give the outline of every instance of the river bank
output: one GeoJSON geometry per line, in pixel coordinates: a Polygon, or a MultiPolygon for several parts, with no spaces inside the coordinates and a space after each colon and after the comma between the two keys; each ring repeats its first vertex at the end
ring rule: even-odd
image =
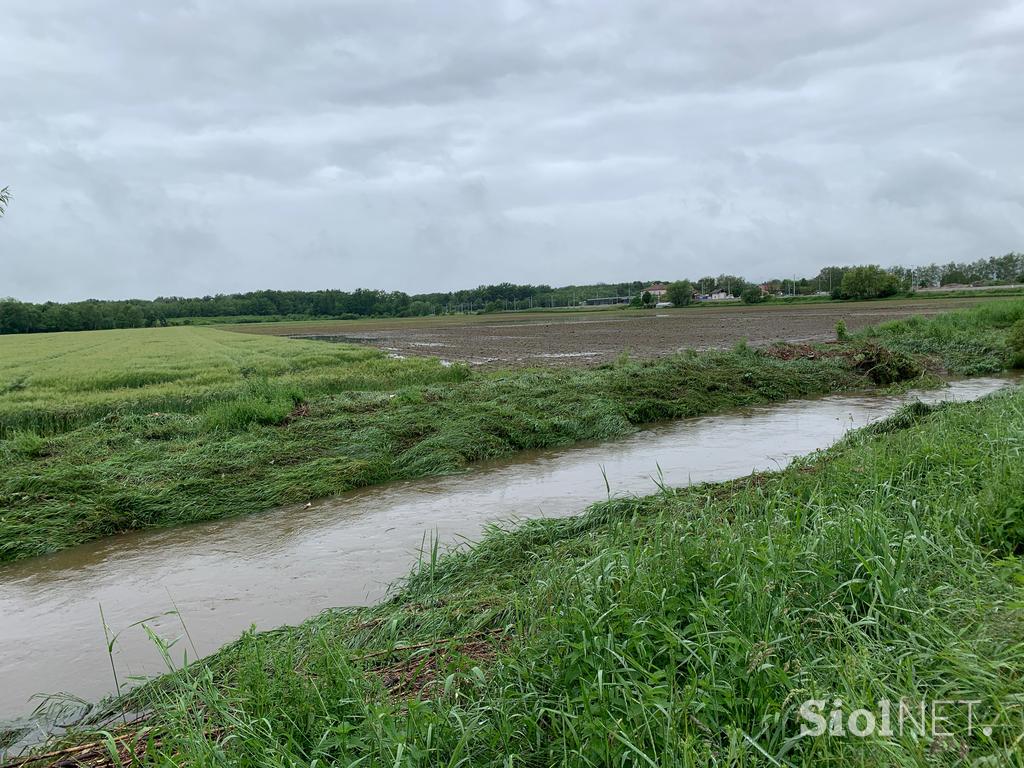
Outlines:
{"type": "Polygon", "coordinates": [[[487,525],[579,514],[595,502],[626,495],[648,495],[659,488],[733,479],[786,466],[791,459],[830,445],[848,431],[885,417],[905,403],[972,400],[1019,381],[1016,377],[961,379],[947,387],[888,395],[876,393],[844,394],[741,409],[718,415],[662,423],[618,440],[522,454],[507,460],[484,462],[463,473],[388,484],[344,494],[315,504],[188,526],[135,532],[86,544],[51,555],[0,566],[0,681],[0,722],[19,719],[34,707],[32,695],[58,692],[92,702],[113,694],[112,661],[122,681],[164,672],[165,660],[138,621],[147,617],[146,628],[170,642],[188,628],[188,644],[176,648],[175,661],[211,653],[253,626],[262,631],[298,623],[329,608],[367,606],[382,600],[436,542],[441,550],[477,539],[487,525]],[[108,653],[108,634],[118,636],[108,653]]]}
{"type": "Polygon", "coordinates": [[[529,764],[590,763],[804,765],[832,762],[898,765],[952,765],[988,756],[999,764],[1019,763],[1019,688],[1024,670],[1024,617],[1020,605],[1024,435],[1024,394],[1020,390],[968,404],[910,408],[780,472],[605,502],[578,518],[527,521],[510,531],[492,531],[480,542],[448,556],[428,556],[393,599],[369,609],[329,611],[298,627],[247,635],[216,655],[136,692],[129,705],[149,715],[116,743],[134,746],[144,763],[172,765],[361,763],[367,765],[499,764],[506,759],[529,764]],[[905,732],[890,736],[799,738],[801,702],[841,700],[844,713],[890,701],[977,700],[973,730],[963,708],[943,712],[943,736],[905,732]]]}

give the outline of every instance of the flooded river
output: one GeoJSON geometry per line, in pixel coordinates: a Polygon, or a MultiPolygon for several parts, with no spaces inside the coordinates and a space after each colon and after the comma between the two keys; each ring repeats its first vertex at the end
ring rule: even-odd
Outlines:
{"type": "MultiPolygon", "coordinates": [[[[478,465],[466,473],[370,488],[302,507],[249,515],[225,521],[123,535],[0,568],[0,721],[27,714],[33,707],[32,694],[65,691],[91,700],[111,693],[113,686],[99,606],[114,632],[155,614],[178,608],[200,653],[209,653],[254,624],[260,629],[298,622],[328,607],[370,604],[385,595],[389,584],[408,572],[425,538],[435,535],[445,544],[476,536],[487,522],[535,516],[568,516],[607,496],[605,476],[613,494],[654,493],[659,472],[669,485],[732,478],[783,466],[794,457],[830,445],[846,431],[884,417],[908,400],[973,399],[1012,383],[1008,378],[981,378],[958,382],[947,389],[904,396],[846,395],[792,402],[661,425],[617,441],[521,455],[511,461],[478,465]]],[[[162,671],[160,656],[139,626],[120,634],[114,656],[121,679],[162,671]]],[[[166,638],[182,634],[178,618],[165,616],[149,624],[166,638]]],[[[183,642],[173,650],[180,660],[183,642]]]]}

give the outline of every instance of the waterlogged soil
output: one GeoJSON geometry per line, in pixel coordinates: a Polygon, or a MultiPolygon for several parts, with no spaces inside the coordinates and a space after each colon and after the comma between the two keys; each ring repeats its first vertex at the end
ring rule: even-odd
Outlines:
{"type": "Polygon", "coordinates": [[[111,633],[118,633],[112,656],[121,681],[164,671],[164,662],[140,621],[174,645],[171,652],[176,662],[214,651],[254,624],[259,630],[297,623],[328,608],[372,604],[386,595],[390,585],[406,574],[433,537],[446,546],[477,537],[486,523],[531,517],[572,515],[610,494],[653,494],[661,483],[673,486],[743,477],[752,471],[778,469],[795,457],[829,445],[849,430],[886,416],[909,400],[970,400],[1011,384],[1012,378],[981,378],[954,383],[950,388],[901,396],[845,395],[752,408],[743,411],[676,422],[649,429],[622,440],[526,454],[509,461],[478,465],[466,473],[368,488],[306,506],[163,530],[141,531],[91,543],[50,555],[0,567],[0,728],[32,710],[34,694],[64,692],[92,700],[114,692],[101,609],[111,633]]]}
{"type": "Polygon", "coordinates": [[[246,332],[372,345],[397,356],[427,356],[484,367],[599,364],[610,362],[624,353],[638,359],[650,359],[687,349],[728,348],[743,339],[758,347],[775,342],[817,342],[835,338],[835,324],[841,319],[850,331],[883,322],[914,316],[931,316],[976,305],[979,299],[935,299],[852,303],[825,303],[801,305],[705,306],[674,310],[633,311],[613,310],[565,313],[488,315],[462,318],[432,318],[384,321],[331,321],[238,327],[246,332]]]}

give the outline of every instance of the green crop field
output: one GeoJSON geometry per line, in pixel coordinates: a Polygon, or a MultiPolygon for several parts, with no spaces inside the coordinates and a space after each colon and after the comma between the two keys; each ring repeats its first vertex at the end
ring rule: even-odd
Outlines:
{"type": "Polygon", "coordinates": [[[209,328],[179,327],[47,334],[0,336],[0,437],[22,429],[40,435],[58,434],[111,413],[196,412],[215,402],[239,398],[262,382],[271,381],[282,393],[309,395],[355,390],[383,390],[406,384],[452,381],[464,378],[466,371],[427,360],[397,361],[369,348],[228,333],[209,328]]]}

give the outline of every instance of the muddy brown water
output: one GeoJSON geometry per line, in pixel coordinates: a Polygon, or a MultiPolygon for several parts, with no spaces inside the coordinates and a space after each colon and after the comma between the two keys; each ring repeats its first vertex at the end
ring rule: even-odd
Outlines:
{"type": "MultiPolygon", "coordinates": [[[[134,622],[177,608],[199,652],[208,654],[253,624],[262,629],[296,623],[330,607],[371,604],[386,595],[389,585],[409,572],[425,540],[435,535],[446,545],[477,536],[485,523],[534,516],[569,516],[606,497],[605,477],[614,495],[656,492],[659,475],[669,486],[734,478],[755,471],[782,467],[795,457],[829,445],[850,429],[884,417],[909,400],[971,400],[1008,385],[1013,378],[980,378],[953,383],[948,389],[896,396],[846,395],[791,402],[660,425],[616,441],[531,453],[507,461],[479,465],[462,474],[379,486],[318,502],[309,508],[290,508],[209,523],[126,534],[0,568],[0,724],[26,714],[34,707],[33,694],[66,692],[91,700],[113,693],[113,683],[99,607],[112,631],[121,631],[113,654],[121,680],[163,671],[160,655],[141,627],[129,628],[134,622]]],[[[169,640],[183,633],[176,616],[163,616],[148,623],[169,640]]],[[[185,647],[184,640],[171,651],[179,662],[185,647]]]]}

